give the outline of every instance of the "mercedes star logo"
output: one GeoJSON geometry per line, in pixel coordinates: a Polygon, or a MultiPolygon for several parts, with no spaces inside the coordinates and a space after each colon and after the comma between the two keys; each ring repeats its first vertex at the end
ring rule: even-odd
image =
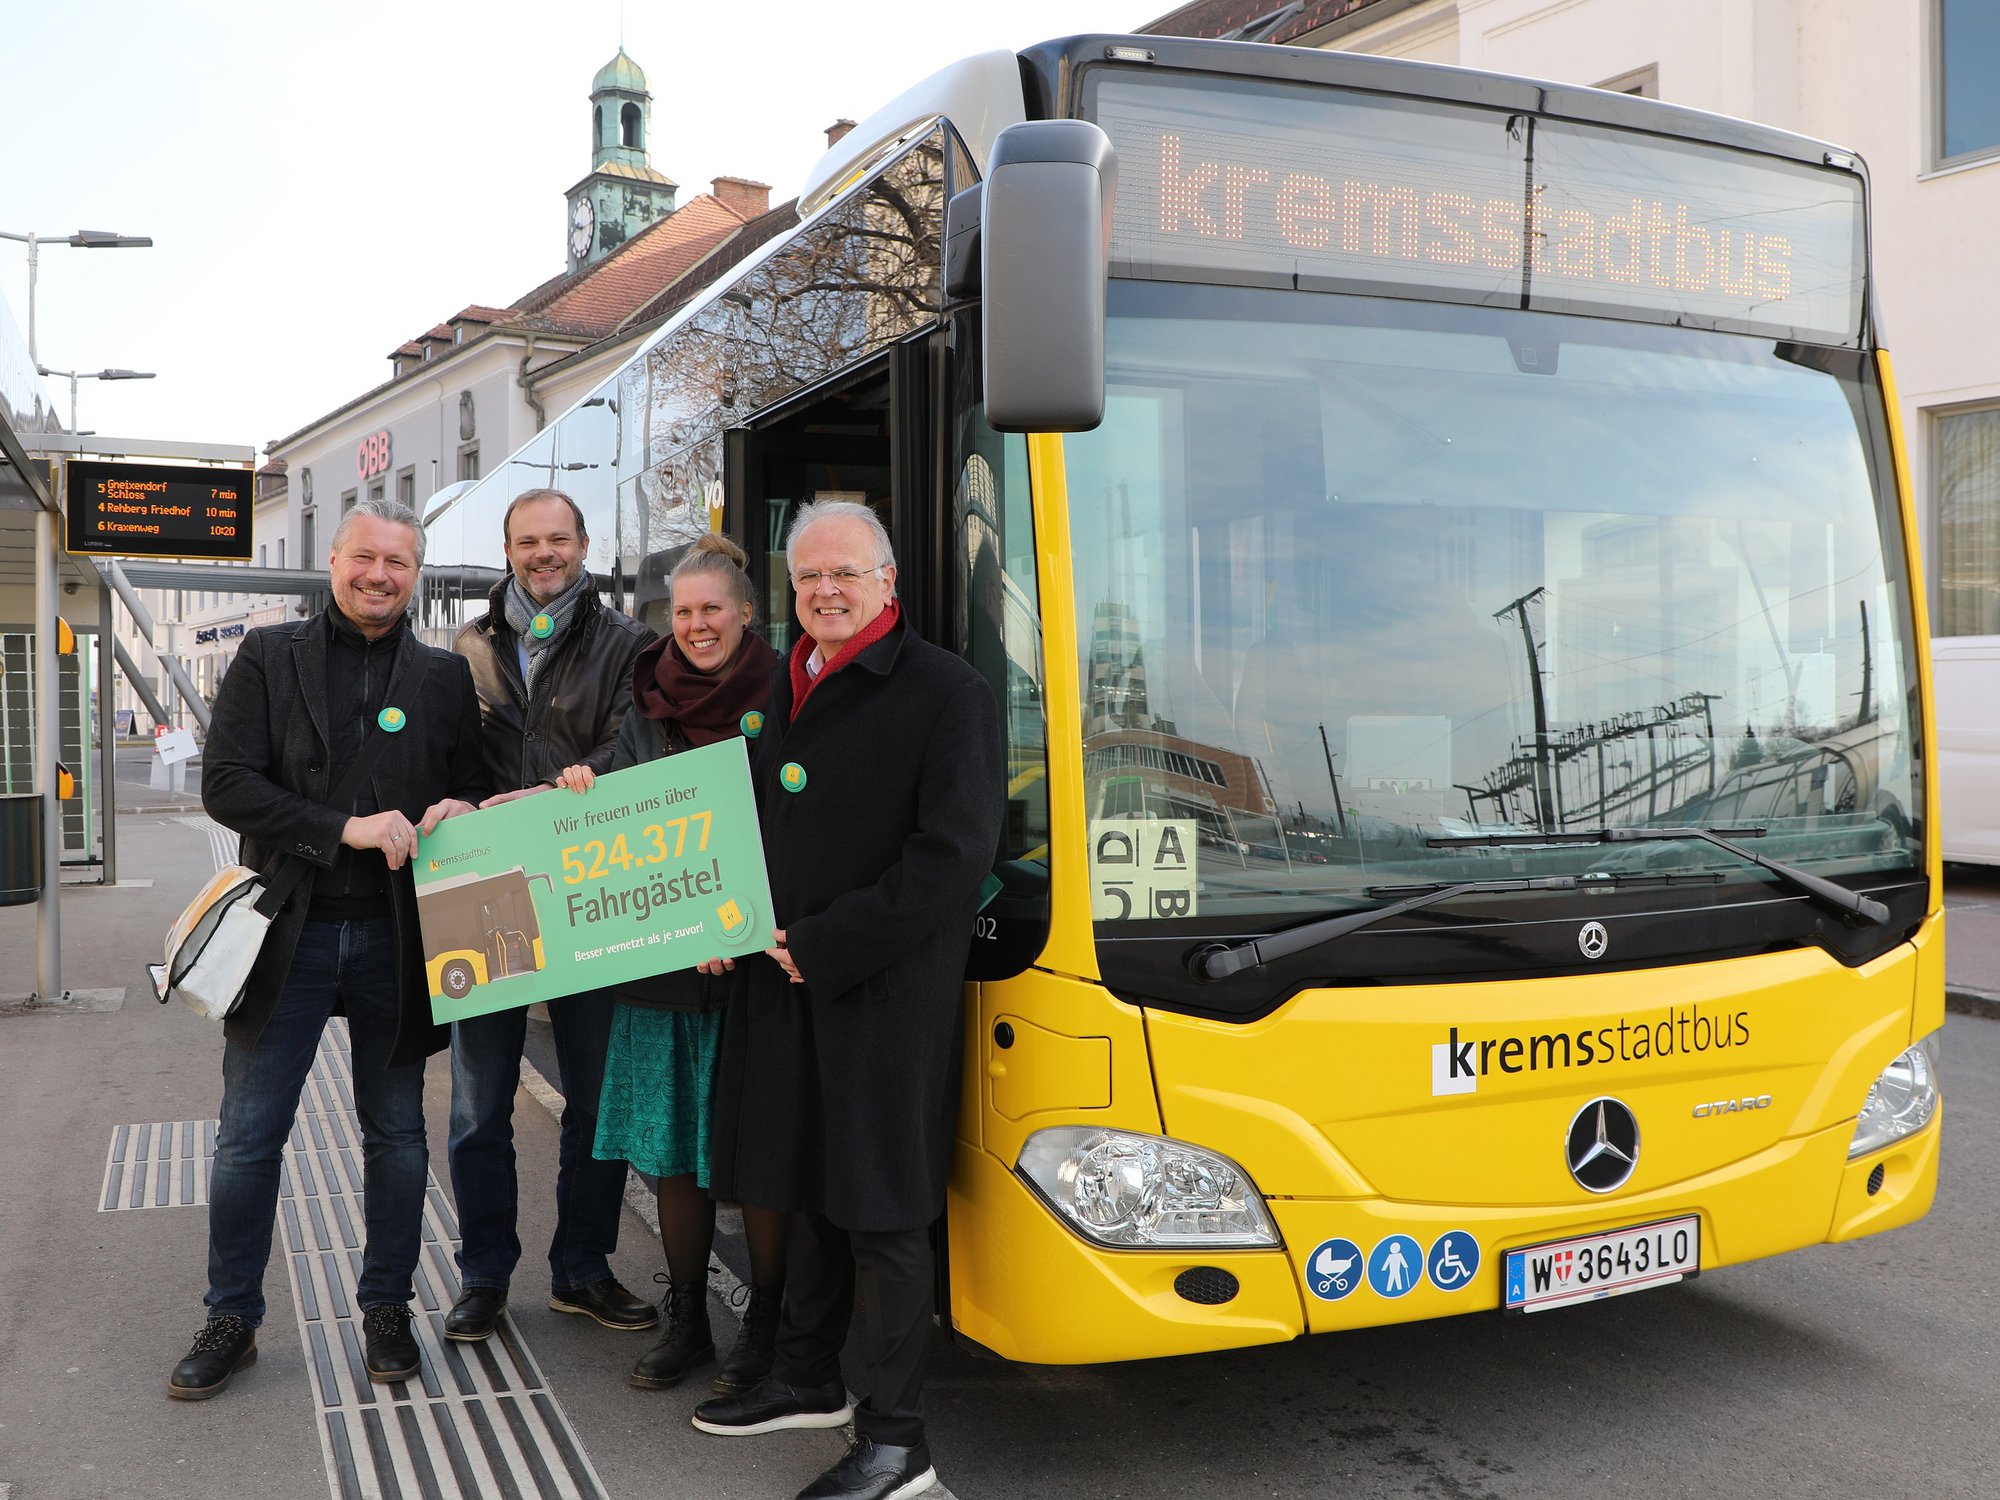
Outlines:
{"type": "Polygon", "coordinates": [[[1594,1193],[1609,1193],[1627,1182],[1635,1170],[1639,1149],[1639,1131],[1633,1111],[1616,1099],[1603,1096],[1585,1105],[1571,1121],[1567,1136],[1566,1157],[1570,1172],[1580,1186],[1594,1193]]]}
{"type": "Polygon", "coordinates": [[[1583,955],[1588,959],[1595,960],[1603,957],[1608,947],[1608,932],[1601,922],[1591,921],[1583,925],[1578,934],[1578,946],[1583,955]]]}

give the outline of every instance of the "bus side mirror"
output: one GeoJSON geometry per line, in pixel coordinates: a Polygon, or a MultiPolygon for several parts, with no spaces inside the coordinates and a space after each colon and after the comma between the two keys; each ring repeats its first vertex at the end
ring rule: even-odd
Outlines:
{"type": "Polygon", "coordinates": [[[994,142],[977,218],[969,220],[969,232],[977,235],[984,324],[984,403],[987,424],[1000,432],[1065,432],[1094,430],[1104,411],[1106,282],[1116,175],[1115,155],[1107,134],[1089,121],[1060,120],[1019,123],[1000,131],[994,142]]]}

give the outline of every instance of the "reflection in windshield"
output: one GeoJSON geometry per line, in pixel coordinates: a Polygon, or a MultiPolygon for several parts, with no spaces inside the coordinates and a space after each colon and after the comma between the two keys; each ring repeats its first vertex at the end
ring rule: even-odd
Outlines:
{"type": "Polygon", "coordinates": [[[501,518],[514,496],[533,487],[560,487],[579,503],[589,530],[589,568],[611,583],[614,600],[658,628],[664,624],[665,576],[684,549],[724,508],[724,431],[744,425],[779,401],[936,322],[941,306],[939,239],[946,196],[947,137],[942,126],[911,144],[866,182],[797,230],[776,213],[764,230],[787,235],[775,244],[733,241],[690,270],[672,290],[684,303],[641,310],[667,320],[657,336],[492,473],[429,520],[430,586],[431,625],[445,636],[500,575],[501,518]]]}
{"type": "Polygon", "coordinates": [[[1096,913],[1100,920],[1325,909],[1395,883],[1595,869],[1740,869],[1704,845],[1451,849],[1452,836],[1694,824],[1767,827],[1760,852],[1832,874],[1911,863],[1917,798],[1907,722],[1907,635],[1855,406],[1859,360],[1787,359],[1770,342],[1580,319],[1262,291],[1117,283],[1106,423],[1067,445],[1096,913]]]}

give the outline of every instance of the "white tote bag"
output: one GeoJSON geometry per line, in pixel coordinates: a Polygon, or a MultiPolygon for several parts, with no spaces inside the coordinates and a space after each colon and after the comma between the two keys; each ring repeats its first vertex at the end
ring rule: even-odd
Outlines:
{"type": "Polygon", "coordinates": [[[165,940],[165,965],[152,967],[156,991],[162,1003],[176,997],[207,1019],[221,1020],[231,1013],[240,1001],[270,925],[270,918],[256,907],[266,888],[257,871],[234,863],[221,869],[183,911],[165,940]]]}

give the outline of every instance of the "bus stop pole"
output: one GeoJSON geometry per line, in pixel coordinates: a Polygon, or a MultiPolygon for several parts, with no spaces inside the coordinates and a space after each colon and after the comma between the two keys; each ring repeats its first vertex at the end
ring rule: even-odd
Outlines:
{"type": "Polygon", "coordinates": [[[35,513],[35,581],[34,764],[41,797],[41,881],[37,904],[37,998],[45,1003],[61,1000],[60,885],[61,805],[58,795],[59,725],[58,583],[54,510],[44,507],[35,513]]]}
{"type": "Polygon", "coordinates": [[[97,679],[97,721],[99,737],[100,829],[104,884],[117,884],[116,831],[117,794],[116,789],[116,732],[113,596],[109,584],[99,583],[99,615],[96,657],[97,679]]]}

